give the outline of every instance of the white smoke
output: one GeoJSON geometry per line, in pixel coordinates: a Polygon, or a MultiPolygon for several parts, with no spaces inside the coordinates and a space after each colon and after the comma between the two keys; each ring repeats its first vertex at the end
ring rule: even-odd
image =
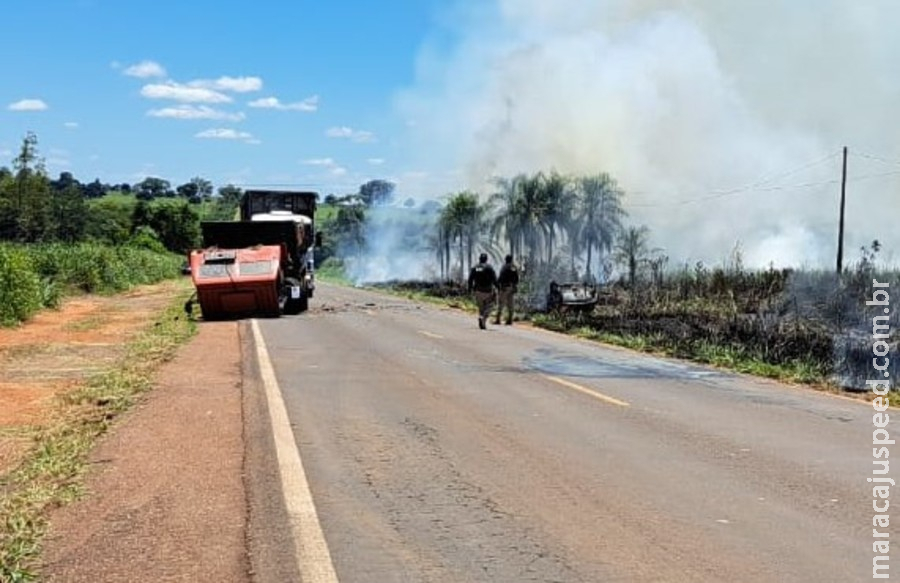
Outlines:
{"type": "Polygon", "coordinates": [[[572,174],[611,173],[625,189],[631,221],[650,226],[653,244],[665,248],[673,260],[722,261],[739,242],[748,265],[833,266],[837,232],[841,146],[850,148],[845,260],[853,260],[856,249],[878,238],[888,255],[900,249],[900,229],[895,229],[900,204],[896,195],[900,184],[900,107],[900,37],[893,32],[900,23],[900,2],[889,0],[555,0],[463,0],[446,20],[449,28],[419,55],[416,82],[397,96],[397,113],[410,123],[410,147],[422,168],[463,168],[465,179],[428,194],[437,195],[469,187],[488,194],[487,178],[553,169],[572,174]]]}
{"type": "Polygon", "coordinates": [[[350,250],[345,250],[345,271],[348,278],[356,285],[390,281],[431,280],[437,277],[435,253],[429,247],[429,239],[434,221],[434,213],[425,213],[420,209],[407,209],[399,207],[381,207],[368,210],[369,218],[364,230],[366,246],[359,255],[350,250]]]}

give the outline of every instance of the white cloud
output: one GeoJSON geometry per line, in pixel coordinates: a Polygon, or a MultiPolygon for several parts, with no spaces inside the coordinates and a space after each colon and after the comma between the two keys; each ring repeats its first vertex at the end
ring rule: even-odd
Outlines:
{"type": "Polygon", "coordinates": [[[228,103],[232,101],[230,97],[220,92],[201,87],[193,87],[173,82],[167,82],[162,84],[149,84],[144,86],[141,90],[141,95],[148,98],[155,99],[169,99],[177,101],[194,103],[198,102],[207,103],[228,103]]]}
{"type": "Polygon", "coordinates": [[[261,98],[248,103],[249,107],[268,109],[305,111],[310,112],[316,111],[318,107],[318,96],[312,96],[299,102],[285,104],[281,103],[279,99],[275,97],[271,97],[261,98]]]}
{"type": "Polygon", "coordinates": [[[303,160],[301,163],[305,165],[321,167],[327,169],[329,173],[334,176],[342,176],[347,174],[347,169],[337,164],[333,158],[328,157],[324,158],[316,158],[303,160]]]}
{"type": "Polygon", "coordinates": [[[147,116],[162,118],[185,119],[189,120],[202,119],[236,121],[242,121],[246,116],[241,112],[230,112],[219,110],[204,105],[198,106],[185,104],[165,108],[149,110],[147,116]]]}
{"type": "Polygon", "coordinates": [[[48,109],[48,105],[43,101],[39,99],[24,99],[8,105],[8,109],[12,111],[42,111],[48,109]]]}
{"type": "Polygon", "coordinates": [[[147,60],[128,67],[122,72],[126,75],[139,78],[162,77],[166,77],[166,70],[159,64],[153,61],[147,60]]]}
{"type": "Polygon", "coordinates": [[[68,129],[75,129],[79,128],[79,123],[77,122],[69,121],[71,122],[66,122],[62,125],[68,129]]]}
{"type": "Polygon", "coordinates": [[[210,89],[216,91],[230,91],[240,93],[258,91],[262,88],[263,84],[262,80],[258,77],[235,77],[223,76],[213,80],[194,80],[187,85],[193,87],[210,89]]]}
{"type": "Polygon", "coordinates": [[[361,143],[371,142],[375,141],[375,137],[373,133],[365,130],[355,130],[349,127],[344,126],[342,127],[333,127],[328,129],[325,133],[326,136],[332,138],[342,138],[349,139],[354,142],[361,143]]]}
{"type": "Polygon", "coordinates": [[[332,167],[336,164],[334,160],[330,158],[321,158],[307,159],[302,161],[302,164],[306,165],[317,166],[325,166],[332,167]]]}
{"type": "Polygon", "coordinates": [[[385,161],[383,158],[370,158],[366,161],[371,165],[376,166],[383,165],[385,161]]]}
{"type": "Polygon", "coordinates": [[[238,140],[244,140],[248,141],[254,139],[252,134],[228,128],[215,128],[199,132],[194,136],[198,138],[213,139],[238,140]]]}

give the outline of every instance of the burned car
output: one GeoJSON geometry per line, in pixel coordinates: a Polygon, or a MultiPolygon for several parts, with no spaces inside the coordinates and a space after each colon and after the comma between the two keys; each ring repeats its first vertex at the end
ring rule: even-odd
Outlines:
{"type": "Polygon", "coordinates": [[[547,311],[552,312],[567,313],[565,312],[587,313],[592,311],[598,302],[598,291],[596,286],[592,284],[579,282],[559,283],[551,281],[546,303],[547,311]]]}

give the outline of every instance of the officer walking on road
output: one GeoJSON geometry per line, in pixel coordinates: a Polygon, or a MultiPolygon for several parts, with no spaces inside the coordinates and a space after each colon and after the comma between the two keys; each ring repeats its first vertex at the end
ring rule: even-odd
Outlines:
{"type": "Polygon", "coordinates": [[[500,270],[497,283],[498,289],[498,297],[499,301],[495,320],[495,324],[499,326],[502,313],[505,306],[507,312],[507,316],[505,322],[506,325],[511,325],[513,321],[514,307],[514,300],[519,280],[519,276],[517,268],[513,263],[513,255],[506,255],[504,264],[500,270]]]}
{"type": "Polygon", "coordinates": [[[479,257],[479,263],[470,270],[468,281],[468,288],[470,292],[474,292],[479,314],[478,321],[480,330],[486,329],[486,323],[489,317],[495,295],[497,282],[497,276],[493,266],[488,263],[488,257],[486,253],[481,253],[479,257]]]}

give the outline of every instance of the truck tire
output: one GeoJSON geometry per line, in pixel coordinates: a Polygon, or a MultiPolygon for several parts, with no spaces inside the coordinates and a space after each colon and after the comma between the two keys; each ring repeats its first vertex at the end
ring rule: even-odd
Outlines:
{"type": "Polygon", "coordinates": [[[295,298],[291,297],[290,290],[291,286],[296,286],[300,287],[300,282],[294,278],[285,278],[285,288],[287,291],[287,297],[284,308],[284,313],[287,315],[296,315],[306,310],[308,306],[308,301],[304,292],[301,286],[301,293],[299,298],[295,298]]]}
{"type": "Polygon", "coordinates": [[[299,310],[300,312],[304,312],[308,310],[308,301],[309,297],[304,289],[301,294],[299,310]]]}

